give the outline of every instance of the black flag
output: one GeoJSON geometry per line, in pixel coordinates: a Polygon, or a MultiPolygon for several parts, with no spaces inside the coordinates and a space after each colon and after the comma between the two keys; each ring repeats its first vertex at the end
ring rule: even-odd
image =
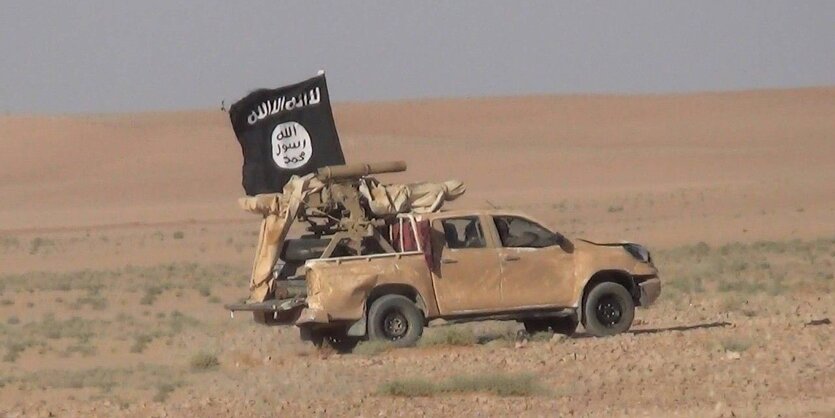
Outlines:
{"type": "Polygon", "coordinates": [[[292,175],[303,175],[314,171],[319,167],[345,164],[331,109],[325,76],[322,74],[299,83],[274,89],[262,89],[254,91],[231,106],[229,112],[233,128],[242,149],[244,160],[242,174],[242,183],[247,195],[255,195],[261,193],[280,192],[292,175]]]}

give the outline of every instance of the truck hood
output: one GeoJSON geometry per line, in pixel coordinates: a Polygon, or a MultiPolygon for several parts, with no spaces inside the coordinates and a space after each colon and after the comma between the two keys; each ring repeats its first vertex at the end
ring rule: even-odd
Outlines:
{"type": "Polygon", "coordinates": [[[635,259],[642,262],[652,263],[652,259],[649,250],[642,245],[627,241],[615,242],[600,243],[578,238],[577,240],[582,242],[581,246],[585,246],[587,250],[595,248],[613,248],[620,247],[628,253],[635,259]]]}
{"type": "Polygon", "coordinates": [[[607,246],[611,247],[616,246],[622,246],[630,244],[634,244],[634,243],[626,241],[616,242],[605,242],[607,243],[596,242],[586,239],[581,238],[577,238],[577,240],[581,241],[597,246],[607,246]]]}

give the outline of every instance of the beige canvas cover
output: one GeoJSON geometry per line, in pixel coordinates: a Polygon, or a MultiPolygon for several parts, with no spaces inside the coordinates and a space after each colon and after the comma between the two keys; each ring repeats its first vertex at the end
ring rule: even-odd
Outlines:
{"type": "Polygon", "coordinates": [[[441,183],[426,182],[409,184],[394,184],[384,185],[372,178],[365,178],[360,185],[360,190],[369,202],[370,209],[376,216],[389,216],[394,214],[411,212],[420,213],[434,212],[440,210],[444,202],[454,200],[463,194],[466,190],[465,186],[461,181],[451,180],[441,183]]]}
{"type": "Polygon", "coordinates": [[[299,211],[300,206],[307,195],[322,188],[323,184],[311,175],[301,177],[294,177],[286,184],[282,193],[259,194],[253,197],[245,197],[238,200],[241,208],[249,212],[262,215],[262,220],[250,282],[250,302],[259,302],[264,301],[269,293],[272,277],[272,270],[282,248],[288,232],[299,211]]]}

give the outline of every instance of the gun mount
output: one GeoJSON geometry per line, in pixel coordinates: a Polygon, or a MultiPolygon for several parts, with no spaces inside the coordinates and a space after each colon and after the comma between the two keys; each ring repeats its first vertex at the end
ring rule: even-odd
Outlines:
{"type": "Polygon", "coordinates": [[[315,172],[315,179],[322,182],[322,187],[307,195],[300,208],[297,218],[308,223],[307,230],[316,239],[331,235],[331,244],[325,249],[324,256],[329,256],[339,249],[346,255],[359,255],[371,251],[393,252],[393,248],[379,233],[380,228],[385,226],[388,217],[374,216],[371,212],[366,198],[362,192],[369,180],[368,175],[406,171],[406,163],[402,161],[325,167],[315,172]]]}
{"type": "MultiPolygon", "coordinates": [[[[305,239],[322,243],[327,242],[321,253],[314,251],[320,257],[363,255],[396,252],[387,238],[398,214],[412,212],[433,212],[439,210],[444,202],[455,199],[466,191],[460,181],[449,181],[442,183],[382,184],[370,175],[406,171],[405,161],[323,167],[311,174],[292,178],[281,193],[264,194],[241,199],[241,206],[246,210],[260,214],[264,217],[250,284],[252,299],[259,302],[275,291],[274,280],[283,278],[276,276],[276,264],[287,250],[285,243],[290,226],[299,220],[307,223],[305,239]]],[[[294,275],[303,262],[290,269],[282,268],[280,276],[287,277],[294,275]]]]}

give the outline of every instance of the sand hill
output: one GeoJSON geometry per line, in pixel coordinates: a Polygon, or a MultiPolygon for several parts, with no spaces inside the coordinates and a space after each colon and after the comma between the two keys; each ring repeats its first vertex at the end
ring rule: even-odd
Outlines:
{"type": "MultiPolygon", "coordinates": [[[[835,229],[835,158],[835,88],[808,89],[665,96],[557,96],[411,101],[336,105],[335,115],[349,162],[405,159],[410,166],[408,173],[385,178],[391,181],[443,180],[449,176],[465,180],[470,190],[457,206],[511,205],[532,211],[558,223],[586,217],[595,207],[606,212],[594,220],[605,223],[622,209],[640,211],[643,238],[665,242],[691,240],[687,228],[705,235],[706,240],[727,240],[742,232],[768,237],[835,229]],[[568,207],[569,218],[551,213],[553,207],[568,207]],[[674,222],[677,236],[667,236],[674,222]],[[680,222],[682,215],[690,219],[684,226],[680,222]]],[[[234,203],[242,191],[240,184],[241,154],[225,114],[219,110],[169,113],[90,116],[14,116],[0,118],[0,230],[83,227],[119,224],[247,219],[234,203]]]]}

